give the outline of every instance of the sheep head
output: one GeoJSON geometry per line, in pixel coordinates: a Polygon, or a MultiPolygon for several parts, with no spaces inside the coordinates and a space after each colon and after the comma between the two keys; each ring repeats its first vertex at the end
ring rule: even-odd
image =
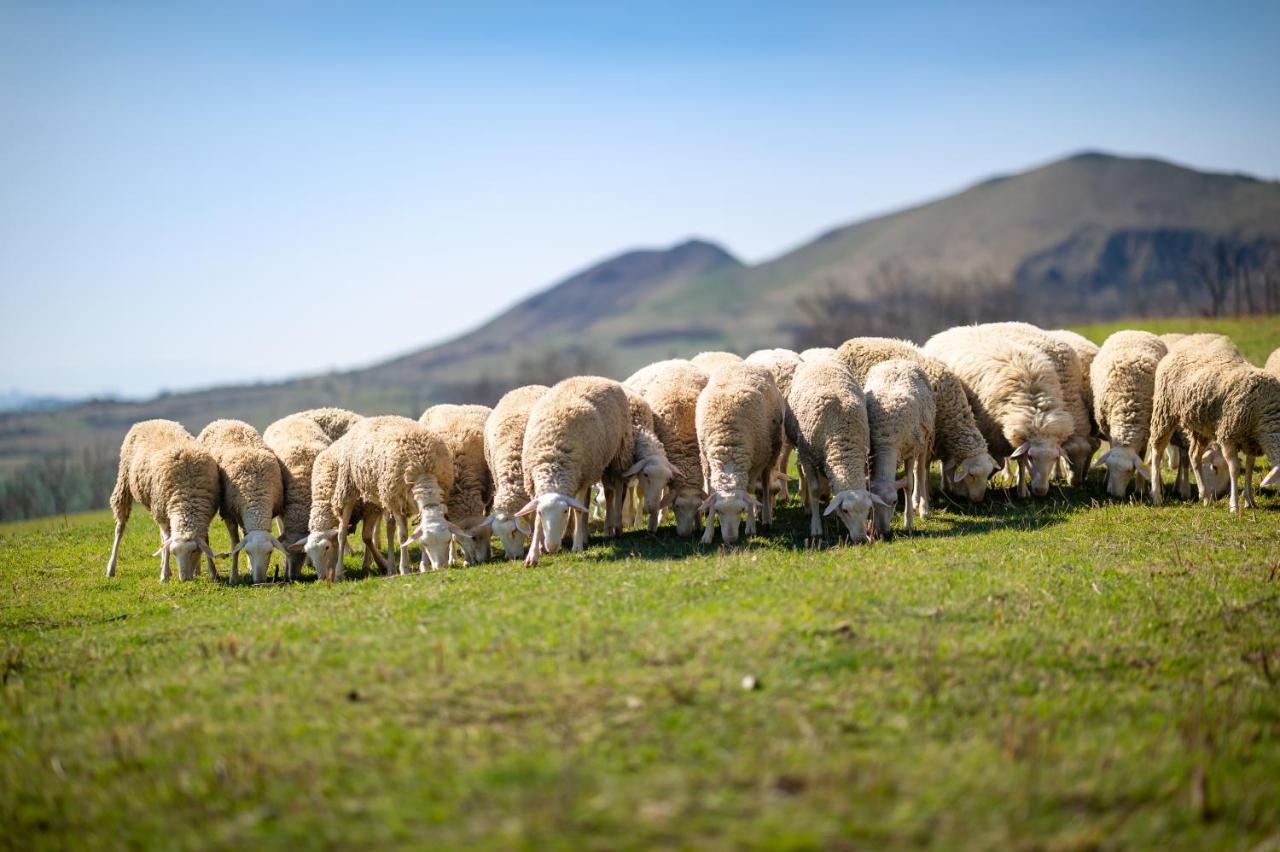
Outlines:
{"type": "Polygon", "coordinates": [[[949,466],[944,467],[943,475],[949,477],[954,490],[972,502],[977,503],[983,502],[990,477],[997,468],[995,460],[986,452],[966,459],[953,467],[949,466]]]}
{"type": "Polygon", "coordinates": [[[835,514],[845,524],[851,540],[856,543],[866,542],[867,537],[866,527],[868,519],[873,508],[880,507],[888,508],[892,513],[892,508],[879,496],[866,489],[846,489],[835,494],[824,511],[824,516],[835,514]]]}
{"type": "Polygon", "coordinates": [[[676,476],[676,471],[666,459],[655,456],[638,461],[624,473],[624,478],[638,477],[644,495],[646,512],[656,512],[661,507],[662,495],[667,486],[676,476]]]}
{"type": "Polygon", "coordinates": [[[1107,466],[1107,491],[1110,496],[1117,498],[1124,498],[1136,475],[1145,480],[1149,478],[1149,474],[1137,452],[1128,447],[1114,445],[1094,464],[1094,468],[1107,466]]]}
{"type": "Polygon", "coordinates": [[[265,583],[273,550],[278,549],[288,557],[292,556],[287,548],[267,530],[254,530],[247,533],[230,553],[219,555],[223,557],[232,556],[242,550],[247,554],[254,583],[265,583]]]}
{"type": "Polygon", "coordinates": [[[153,555],[161,555],[166,552],[177,561],[179,580],[193,580],[199,568],[201,554],[207,554],[212,561],[215,555],[205,539],[200,537],[185,537],[172,536],[163,541],[160,547],[153,555]]]}
{"type": "Polygon", "coordinates": [[[892,519],[897,503],[898,491],[904,489],[907,485],[907,478],[895,480],[886,480],[871,482],[869,490],[873,498],[871,508],[872,524],[878,535],[886,536],[890,533],[892,519]]]}
{"type": "Polygon", "coordinates": [[[339,530],[335,529],[311,532],[305,539],[293,545],[291,549],[301,547],[305,552],[307,558],[316,570],[318,577],[323,580],[336,577],[338,541],[339,530]]]}
{"type": "Polygon", "coordinates": [[[1037,496],[1047,496],[1051,479],[1058,460],[1063,455],[1061,446],[1038,438],[1022,442],[1013,452],[1010,457],[1018,460],[1018,464],[1025,464],[1030,468],[1031,490],[1037,496]]]}
{"type": "Polygon", "coordinates": [[[515,516],[519,518],[533,513],[535,517],[534,524],[541,526],[541,548],[548,553],[558,552],[566,531],[571,511],[582,512],[581,523],[587,523],[588,508],[577,500],[569,496],[552,492],[548,492],[529,501],[515,516]]]}
{"type": "Polygon", "coordinates": [[[702,507],[705,497],[699,488],[686,486],[671,493],[671,503],[675,517],[675,523],[677,534],[682,537],[694,535],[701,517],[702,507]]]}
{"type": "MultiPolygon", "coordinates": [[[[714,492],[698,507],[701,511],[716,515],[720,526],[722,539],[725,544],[734,545],[738,540],[742,516],[747,512],[759,508],[762,504],[743,489],[731,491],[714,492]]],[[[710,544],[714,535],[714,527],[708,522],[706,530],[701,543],[710,544]]]]}
{"type": "Polygon", "coordinates": [[[524,557],[530,531],[527,525],[517,517],[508,512],[495,512],[489,516],[492,532],[499,538],[507,558],[514,559],[520,559],[524,557]]]}

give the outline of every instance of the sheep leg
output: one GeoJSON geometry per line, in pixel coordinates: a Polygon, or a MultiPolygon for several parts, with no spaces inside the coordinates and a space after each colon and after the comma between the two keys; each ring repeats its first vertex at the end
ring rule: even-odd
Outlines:
{"type": "MultiPolygon", "coordinates": [[[[576,552],[581,552],[585,550],[589,539],[589,524],[586,514],[577,510],[571,510],[573,514],[573,518],[575,522],[572,550],[576,552]]],[[[589,505],[586,501],[590,495],[590,485],[575,496],[582,505],[589,505]]],[[[606,506],[610,505],[608,498],[608,491],[606,485],[606,506]]]]}
{"type": "Polygon", "coordinates": [[[353,506],[348,505],[343,507],[339,520],[338,531],[336,541],[337,557],[332,576],[332,581],[341,581],[344,577],[344,558],[346,554],[347,538],[353,506]]]}
{"type": "Polygon", "coordinates": [[[715,530],[715,521],[718,516],[713,509],[707,516],[702,537],[699,541],[705,545],[709,545],[713,543],[715,530]]]}
{"type": "Polygon", "coordinates": [[[815,544],[823,539],[823,526],[820,502],[817,492],[816,477],[807,471],[805,463],[801,461],[799,468],[803,475],[804,494],[810,511],[811,517],[810,535],[815,544]]]}
{"type": "Polygon", "coordinates": [[[1256,457],[1251,455],[1246,454],[1243,473],[1244,475],[1244,497],[1246,507],[1253,509],[1257,508],[1254,496],[1253,483],[1253,475],[1256,457]]]}
{"type": "MultiPolygon", "coordinates": [[[[170,563],[170,553],[168,547],[164,546],[161,555],[161,571],[160,576],[161,582],[168,582],[171,576],[170,563]]],[[[160,526],[161,542],[163,546],[169,537],[169,528],[167,523],[161,522],[160,526]]]]}
{"type": "Polygon", "coordinates": [[[1180,499],[1186,500],[1191,498],[1190,468],[1187,453],[1179,451],[1178,456],[1178,460],[1175,481],[1175,490],[1180,499]]]}
{"type": "Polygon", "coordinates": [[[915,479],[915,492],[917,501],[917,512],[922,520],[927,518],[930,511],[928,477],[929,458],[927,454],[922,454],[916,458],[915,479]]]}
{"type": "Polygon", "coordinates": [[[773,477],[772,468],[767,467],[762,475],[762,492],[761,525],[765,530],[771,529],[773,517],[773,477]]]}
{"type": "Polygon", "coordinates": [[[1223,450],[1226,460],[1230,481],[1229,510],[1234,513],[1239,511],[1238,482],[1240,462],[1235,447],[1229,448],[1223,444],[1223,450]]]}
{"type": "Polygon", "coordinates": [[[635,481],[633,480],[625,483],[622,489],[621,496],[621,507],[620,514],[622,526],[624,529],[634,525],[636,518],[634,494],[635,488],[635,481]]]}
{"type": "Polygon", "coordinates": [[[904,530],[910,532],[913,527],[913,519],[917,494],[919,487],[917,473],[917,461],[913,458],[905,460],[904,471],[909,481],[908,487],[910,491],[904,494],[904,530]]]}
{"type": "Polygon", "coordinates": [[[1024,457],[1017,458],[1017,493],[1019,497],[1026,498],[1030,496],[1029,481],[1029,464],[1024,457]]]}
{"type": "MultiPolygon", "coordinates": [[[[233,552],[240,541],[239,526],[235,521],[224,518],[224,523],[226,527],[230,541],[233,552]]],[[[236,585],[238,578],[238,566],[240,553],[234,552],[231,557],[230,578],[229,584],[236,585]]]]}
{"type": "Polygon", "coordinates": [[[1210,505],[1214,500],[1214,495],[1210,494],[1206,486],[1203,475],[1201,458],[1207,447],[1207,442],[1202,442],[1197,436],[1192,436],[1186,453],[1190,470],[1194,478],[1201,502],[1205,505],[1210,505]]]}
{"type": "MultiPolygon", "coordinates": [[[[385,570],[388,575],[392,574],[391,564],[396,561],[398,545],[404,538],[397,538],[397,525],[400,521],[400,517],[393,513],[388,513],[386,520],[386,565],[385,570]]],[[[399,528],[402,535],[404,528],[399,528]]],[[[400,573],[405,573],[402,568],[400,573]]]]}
{"type": "Polygon", "coordinates": [[[118,475],[110,499],[110,503],[115,521],[115,529],[112,548],[107,568],[107,577],[113,577],[116,572],[119,549],[126,526],[131,513],[132,503],[132,497],[127,484],[127,473],[122,469],[118,475]]]}
{"type": "MultiPolygon", "coordinates": [[[[389,535],[387,544],[388,552],[388,564],[392,559],[393,548],[397,548],[397,543],[407,544],[408,540],[407,519],[402,513],[394,513],[392,517],[396,527],[395,535],[389,535]]],[[[407,575],[410,569],[409,548],[404,546],[399,546],[398,571],[400,575],[407,575]]]]}
{"type": "Polygon", "coordinates": [[[530,567],[535,566],[538,562],[540,558],[542,550],[543,531],[539,514],[535,513],[533,520],[533,528],[531,538],[525,560],[525,566],[530,567]]]}

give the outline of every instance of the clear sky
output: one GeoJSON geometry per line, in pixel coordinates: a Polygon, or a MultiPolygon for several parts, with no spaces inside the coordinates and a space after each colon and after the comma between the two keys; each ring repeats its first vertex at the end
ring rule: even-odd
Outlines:
{"type": "Polygon", "coordinates": [[[0,0],[0,388],[60,394],[133,394],[360,366],[462,332],[532,291],[618,251],[705,236],[751,262],[768,258],[835,225],[950,192],[991,174],[1022,169],[1085,148],[1161,156],[1199,167],[1280,177],[1280,2],[730,3],[130,2],[126,0],[0,0]]]}

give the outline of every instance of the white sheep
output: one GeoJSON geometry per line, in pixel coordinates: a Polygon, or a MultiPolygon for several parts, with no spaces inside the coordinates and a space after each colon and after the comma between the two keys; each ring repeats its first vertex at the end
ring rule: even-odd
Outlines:
{"type": "Polygon", "coordinates": [[[898,490],[910,486],[905,502],[905,530],[910,531],[913,526],[914,507],[920,503],[921,493],[927,489],[928,460],[933,441],[936,399],[927,376],[918,364],[909,359],[890,359],[869,369],[863,389],[867,414],[871,460],[871,491],[878,499],[872,509],[875,529],[882,536],[889,533],[898,490]],[[904,467],[905,475],[900,481],[896,475],[899,463],[904,467]]]}
{"type": "Polygon", "coordinates": [[[998,467],[1008,458],[1019,459],[1019,496],[1046,495],[1064,441],[1073,435],[1076,423],[1064,406],[1056,367],[1040,350],[1010,335],[992,333],[977,326],[965,326],[938,333],[924,345],[924,352],[943,361],[963,384],[976,422],[998,467]]]}
{"type": "Polygon", "coordinates": [[[719,524],[723,541],[731,545],[737,542],[741,515],[747,513],[746,535],[755,534],[755,509],[760,508],[762,523],[767,526],[772,522],[772,476],[783,441],[783,401],[770,372],[758,366],[743,363],[725,365],[713,371],[697,402],[695,418],[704,481],[708,484],[709,495],[699,509],[708,513],[708,521],[701,542],[709,545],[714,537],[713,515],[719,524]],[[761,500],[757,500],[751,492],[758,486],[761,500]]]}
{"type": "Polygon", "coordinates": [[[517,514],[531,498],[525,489],[522,459],[524,435],[532,407],[550,389],[544,385],[528,385],[511,390],[500,399],[486,421],[484,432],[484,453],[494,484],[493,508],[489,519],[492,531],[498,536],[508,559],[524,559],[529,531],[517,514]]]}
{"type": "MultiPolygon", "coordinates": [[[[757,350],[749,355],[744,361],[769,369],[784,401],[784,410],[789,394],[793,375],[802,360],[798,354],[791,350],[783,348],[757,350]]],[[[777,466],[780,475],[775,478],[774,489],[784,500],[788,497],[787,474],[794,446],[788,439],[779,458],[777,466]]],[[[804,481],[805,470],[800,467],[801,481],[801,495],[807,504],[808,490],[804,481]]]]}
{"type": "Polygon", "coordinates": [[[1107,491],[1114,497],[1124,497],[1135,475],[1147,479],[1143,461],[1149,439],[1156,369],[1168,350],[1163,341],[1156,335],[1143,331],[1126,330],[1117,332],[1108,337],[1092,362],[1090,379],[1094,416],[1101,435],[1109,442],[1109,448],[1094,465],[1107,468],[1107,491]]]}
{"type": "MultiPolygon", "coordinates": [[[[942,463],[941,483],[944,491],[953,490],[974,502],[982,502],[991,476],[997,465],[988,451],[987,443],[977,425],[968,397],[960,380],[941,360],[926,354],[911,341],[875,337],[861,337],[848,340],[837,350],[837,359],[849,369],[859,383],[864,382],[868,371],[877,364],[895,358],[911,360],[924,371],[935,394],[936,411],[932,457],[942,463]]],[[[924,517],[928,510],[927,501],[916,508],[924,517]]]]}
{"type": "Polygon", "coordinates": [[[581,376],[561,381],[546,392],[532,407],[525,433],[522,454],[525,489],[532,497],[516,516],[534,515],[533,534],[525,564],[536,565],[543,552],[558,552],[572,511],[577,513],[574,529],[573,551],[583,551],[587,543],[587,501],[594,483],[605,482],[607,507],[617,506],[612,483],[627,469],[634,450],[634,434],[627,395],[621,384],[601,377],[581,376]]]}
{"type": "Polygon", "coordinates": [[[813,361],[832,358],[836,357],[836,349],[831,347],[812,347],[802,351],[798,354],[802,361],[813,361]]]}
{"type": "Polygon", "coordinates": [[[702,486],[702,476],[695,417],[698,397],[708,380],[708,373],[691,362],[683,360],[668,360],[649,365],[631,376],[625,384],[641,393],[653,412],[655,433],[675,471],[665,500],[673,509],[677,534],[681,536],[694,535],[698,524],[700,507],[706,496],[702,486]]]}
{"type": "Polygon", "coordinates": [[[153,516],[161,530],[161,546],[155,555],[161,556],[161,582],[167,582],[170,577],[170,555],[177,559],[180,580],[193,579],[199,566],[201,552],[207,557],[211,578],[217,579],[213,552],[208,541],[209,527],[219,502],[219,475],[216,461],[179,423],[167,420],[142,421],[130,428],[122,443],[117,478],[110,500],[115,522],[114,539],[106,573],[109,578],[115,575],[120,544],[134,501],[142,504],[153,516]]]}
{"type": "MultiPolygon", "coordinates": [[[[669,461],[662,443],[656,434],[654,413],[644,397],[635,390],[623,385],[628,401],[633,431],[633,450],[630,465],[619,480],[614,481],[615,494],[622,503],[615,514],[623,527],[635,519],[627,517],[629,508],[637,512],[641,506],[640,495],[643,495],[643,507],[648,515],[648,528],[650,532],[656,531],[664,493],[677,472],[669,461]],[[637,492],[633,494],[632,481],[637,492]]],[[[606,512],[606,535],[610,534],[607,525],[609,518],[606,512]]]]}
{"type": "Polygon", "coordinates": [[[284,491],[280,462],[255,428],[243,421],[222,419],[206,425],[196,440],[209,451],[218,464],[220,484],[219,512],[224,521],[232,544],[230,578],[233,584],[237,582],[239,555],[242,550],[247,554],[254,583],[265,583],[273,549],[289,555],[288,550],[272,533],[273,519],[284,511],[284,491]]]}
{"type": "Polygon", "coordinates": [[[474,565],[486,562],[489,558],[492,520],[489,516],[495,486],[485,456],[484,435],[486,422],[493,409],[482,405],[439,404],[426,409],[419,419],[420,423],[444,440],[454,461],[454,477],[447,503],[447,515],[450,521],[466,531],[466,535],[455,537],[455,543],[462,551],[467,564],[474,565]]]}
{"type": "Polygon", "coordinates": [[[734,353],[723,351],[712,350],[698,353],[690,359],[692,363],[706,371],[710,372],[716,368],[725,364],[741,362],[742,358],[734,353]]]}
{"type": "Polygon", "coordinates": [[[1280,376],[1280,346],[1271,352],[1265,364],[1265,370],[1275,376],[1280,376]]]}
{"type": "MultiPolygon", "coordinates": [[[[1151,430],[1152,440],[1151,475],[1152,500],[1158,505],[1163,499],[1158,464],[1175,428],[1181,427],[1191,440],[1192,461],[1201,458],[1209,443],[1216,440],[1225,458],[1230,480],[1229,510],[1239,511],[1238,482],[1240,471],[1239,452],[1245,455],[1245,505],[1255,507],[1252,478],[1254,457],[1264,454],[1272,467],[1260,487],[1280,486],[1280,379],[1249,363],[1227,337],[1211,334],[1189,335],[1175,344],[1157,368],[1151,430]]],[[[1209,495],[1198,464],[1193,466],[1202,497],[1208,503],[1209,495]]]]}
{"type": "Polygon", "coordinates": [[[280,517],[281,532],[278,539],[289,549],[285,567],[286,580],[297,579],[306,557],[305,553],[293,546],[306,541],[310,527],[312,484],[312,471],[316,457],[333,442],[314,420],[301,414],[292,414],[272,423],[263,433],[263,440],[280,461],[284,492],[284,502],[280,517]]]}
{"type": "Polygon", "coordinates": [[[305,418],[315,422],[331,442],[341,437],[349,430],[351,426],[363,419],[361,415],[346,409],[331,407],[322,407],[298,412],[295,416],[305,418]]]}
{"type": "Polygon", "coordinates": [[[844,523],[852,542],[866,541],[866,524],[873,506],[885,501],[867,489],[866,470],[870,444],[866,404],[861,386],[850,370],[836,358],[801,363],[791,379],[784,419],[787,440],[797,448],[799,465],[808,491],[811,520],[810,537],[819,541],[823,534],[822,516],[834,514],[844,523]],[[830,502],[823,512],[820,501],[830,496],[830,502]]]}

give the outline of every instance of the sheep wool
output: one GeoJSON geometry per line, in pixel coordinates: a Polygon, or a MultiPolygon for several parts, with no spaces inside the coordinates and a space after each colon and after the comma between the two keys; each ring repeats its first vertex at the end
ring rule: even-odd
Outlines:
{"type": "Polygon", "coordinates": [[[728,351],[702,351],[690,359],[692,363],[709,372],[725,364],[741,362],[743,358],[728,351]]]}
{"type": "Polygon", "coordinates": [[[528,385],[511,390],[500,399],[487,418],[484,430],[484,453],[494,484],[493,508],[491,516],[492,530],[499,538],[507,558],[520,559],[524,557],[528,531],[515,516],[531,498],[525,487],[522,458],[524,435],[532,407],[550,389],[544,385],[528,385]]]}
{"type": "Polygon", "coordinates": [[[1060,455],[1062,443],[1074,434],[1075,422],[1064,406],[1057,368],[1040,350],[1008,334],[993,334],[979,326],[962,326],[934,335],[923,348],[925,353],[939,359],[959,378],[965,389],[976,422],[999,465],[1007,458],[1028,458],[1029,464],[1019,463],[1019,494],[1026,497],[1032,490],[1041,497],[1048,493],[1050,477],[1060,455]],[[1024,480],[1029,466],[1031,486],[1024,480]]]}
{"type": "Polygon", "coordinates": [[[316,423],[332,442],[343,436],[355,423],[361,420],[362,416],[348,410],[334,407],[322,407],[299,412],[296,416],[309,419],[316,423]]]}
{"type": "Polygon", "coordinates": [[[975,420],[974,413],[963,385],[958,378],[942,361],[925,353],[911,341],[874,337],[860,337],[847,340],[837,351],[837,358],[851,371],[858,382],[863,383],[870,369],[883,361],[898,358],[914,361],[924,371],[935,394],[936,414],[931,457],[942,461],[942,490],[957,490],[970,501],[981,502],[984,498],[990,476],[996,467],[988,451],[987,443],[975,420]]]}
{"type": "Polygon", "coordinates": [[[279,537],[289,550],[285,571],[286,579],[297,579],[306,554],[291,547],[306,541],[310,527],[313,467],[317,456],[333,442],[314,420],[300,413],[287,416],[271,424],[263,433],[263,440],[278,458],[281,469],[284,492],[283,510],[280,514],[282,532],[279,537]]]}
{"type": "Polygon", "coordinates": [[[936,412],[936,399],[926,374],[914,360],[892,359],[877,364],[869,370],[864,388],[871,459],[871,491],[879,500],[872,510],[875,528],[882,535],[888,534],[899,489],[908,485],[911,489],[905,500],[905,530],[912,530],[915,508],[924,503],[927,490],[927,469],[936,412]],[[896,474],[900,463],[906,470],[906,479],[899,481],[896,474]]]}
{"type": "Polygon", "coordinates": [[[708,523],[701,542],[708,545],[713,540],[715,527],[710,522],[713,514],[719,523],[725,544],[736,544],[741,514],[747,513],[746,535],[755,534],[755,508],[760,507],[763,524],[772,523],[772,472],[783,443],[783,401],[770,371],[755,365],[741,363],[725,365],[711,372],[706,386],[698,397],[695,413],[695,425],[699,443],[703,476],[709,487],[709,495],[701,508],[708,513],[708,523]],[[761,496],[758,501],[751,493],[758,487],[761,496]]]}
{"type": "Polygon", "coordinates": [[[670,360],[656,363],[642,369],[627,380],[627,385],[639,390],[653,413],[653,429],[675,471],[667,500],[674,510],[678,536],[688,536],[695,533],[699,517],[699,508],[705,498],[695,418],[698,397],[708,381],[708,373],[688,360],[670,360]],[[638,386],[631,381],[639,379],[638,386]]]}
{"type": "MultiPolygon", "coordinates": [[[[1163,496],[1157,465],[1176,427],[1181,427],[1190,437],[1193,463],[1215,439],[1226,459],[1230,481],[1230,511],[1239,511],[1238,482],[1241,471],[1238,453],[1245,454],[1245,505],[1254,509],[1252,474],[1254,457],[1265,455],[1271,467],[1261,487],[1280,486],[1280,379],[1249,363],[1227,337],[1211,334],[1194,334],[1176,343],[1157,367],[1151,428],[1152,444],[1152,499],[1159,505],[1163,496]]],[[[1202,496],[1208,497],[1198,463],[1193,465],[1202,496]]]]}
{"type": "Polygon", "coordinates": [[[1266,362],[1264,369],[1269,373],[1276,376],[1280,376],[1280,347],[1271,352],[1266,362]]]}
{"type": "Polygon", "coordinates": [[[572,549],[582,551],[587,543],[586,514],[590,491],[596,482],[606,482],[606,505],[616,505],[610,484],[623,475],[634,452],[634,434],[627,394],[620,383],[603,377],[581,376],[563,380],[549,389],[532,408],[525,432],[522,454],[525,488],[532,498],[517,515],[535,514],[533,537],[525,563],[536,564],[543,552],[557,552],[567,527],[570,511],[577,512],[572,549]]]}
{"type": "Polygon", "coordinates": [[[133,425],[122,442],[117,478],[109,501],[115,521],[114,539],[106,573],[109,578],[115,576],[121,540],[135,501],[151,512],[160,529],[161,582],[170,580],[170,554],[177,559],[180,580],[194,579],[202,552],[207,558],[211,578],[217,578],[213,552],[208,543],[209,527],[219,502],[219,475],[216,461],[179,423],[167,420],[149,420],[133,425]]]}
{"type": "Polygon", "coordinates": [[[636,490],[643,495],[644,508],[649,515],[649,532],[656,531],[661,500],[668,484],[674,475],[674,469],[670,464],[661,441],[656,435],[654,413],[642,395],[624,384],[623,389],[627,396],[633,432],[633,450],[630,464],[622,479],[613,481],[615,499],[622,501],[614,515],[620,524],[611,531],[607,525],[610,516],[606,510],[606,535],[619,533],[621,528],[633,520],[626,515],[628,509],[634,510],[640,505],[638,496],[633,495],[629,477],[635,477],[636,490]]]}
{"type": "Polygon", "coordinates": [[[493,480],[485,457],[484,442],[485,425],[492,409],[482,405],[439,404],[425,410],[418,422],[440,437],[448,448],[454,463],[454,479],[447,503],[447,518],[467,532],[469,537],[456,537],[455,544],[460,547],[468,564],[479,564],[488,560],[492,524],[488,517],[494,489],[493,480]]]}
{"type": "Polygon", "coordinates": [[[863,389],[851,371],[835,358],[801,363],[792,377],[784,418],[786,439],[797,448],[800,468],[804,471],[811,516],[810,537],[820,539],[823,534],[820,501],[829,495],[830,501],[824,514],[836,513],[847,529],[852,541],[866,541],[866,525],[875,499],[866,486],[866,469],[869,450],[869,429],[863,389]]]}
{"type": "Polygon", "coordinates": [[[1142,461],[1149,439],[1157,366],[1167,352],[1166,344],[1157,336],[1146,332],[1128,330],[1117,332],[1108,337],[1091,363],[1090,372],[1094,418],[1100,433],[1111,445],[1096,464],[1108,468],[1108,492],[1115,497],[1124,497],[1135,474],[1146,477],[1142,461]]]}
{"type": "Polygon", "coordinates": [[[831,347],[813,347],[802,351],[798,356],[804,361],[811,361],[832,358],[836,357],[836,349],[831,347]]]}
{"type": "Polygon", "coordinates": [[[280,461],[255,428],[242,421],[222,419],[212,422],[200,432],[197,441],[209,451],[218,464],[220,483],[219,513],[225,522],[232,545],[230,577],[233,584],[237,581],[240,550],[248,553],[253,581],[259,583],[265,582],[273,549],[289,555],[287,549],[272,533],[273,519],[284,511],[284,489],[280,461]]]}

